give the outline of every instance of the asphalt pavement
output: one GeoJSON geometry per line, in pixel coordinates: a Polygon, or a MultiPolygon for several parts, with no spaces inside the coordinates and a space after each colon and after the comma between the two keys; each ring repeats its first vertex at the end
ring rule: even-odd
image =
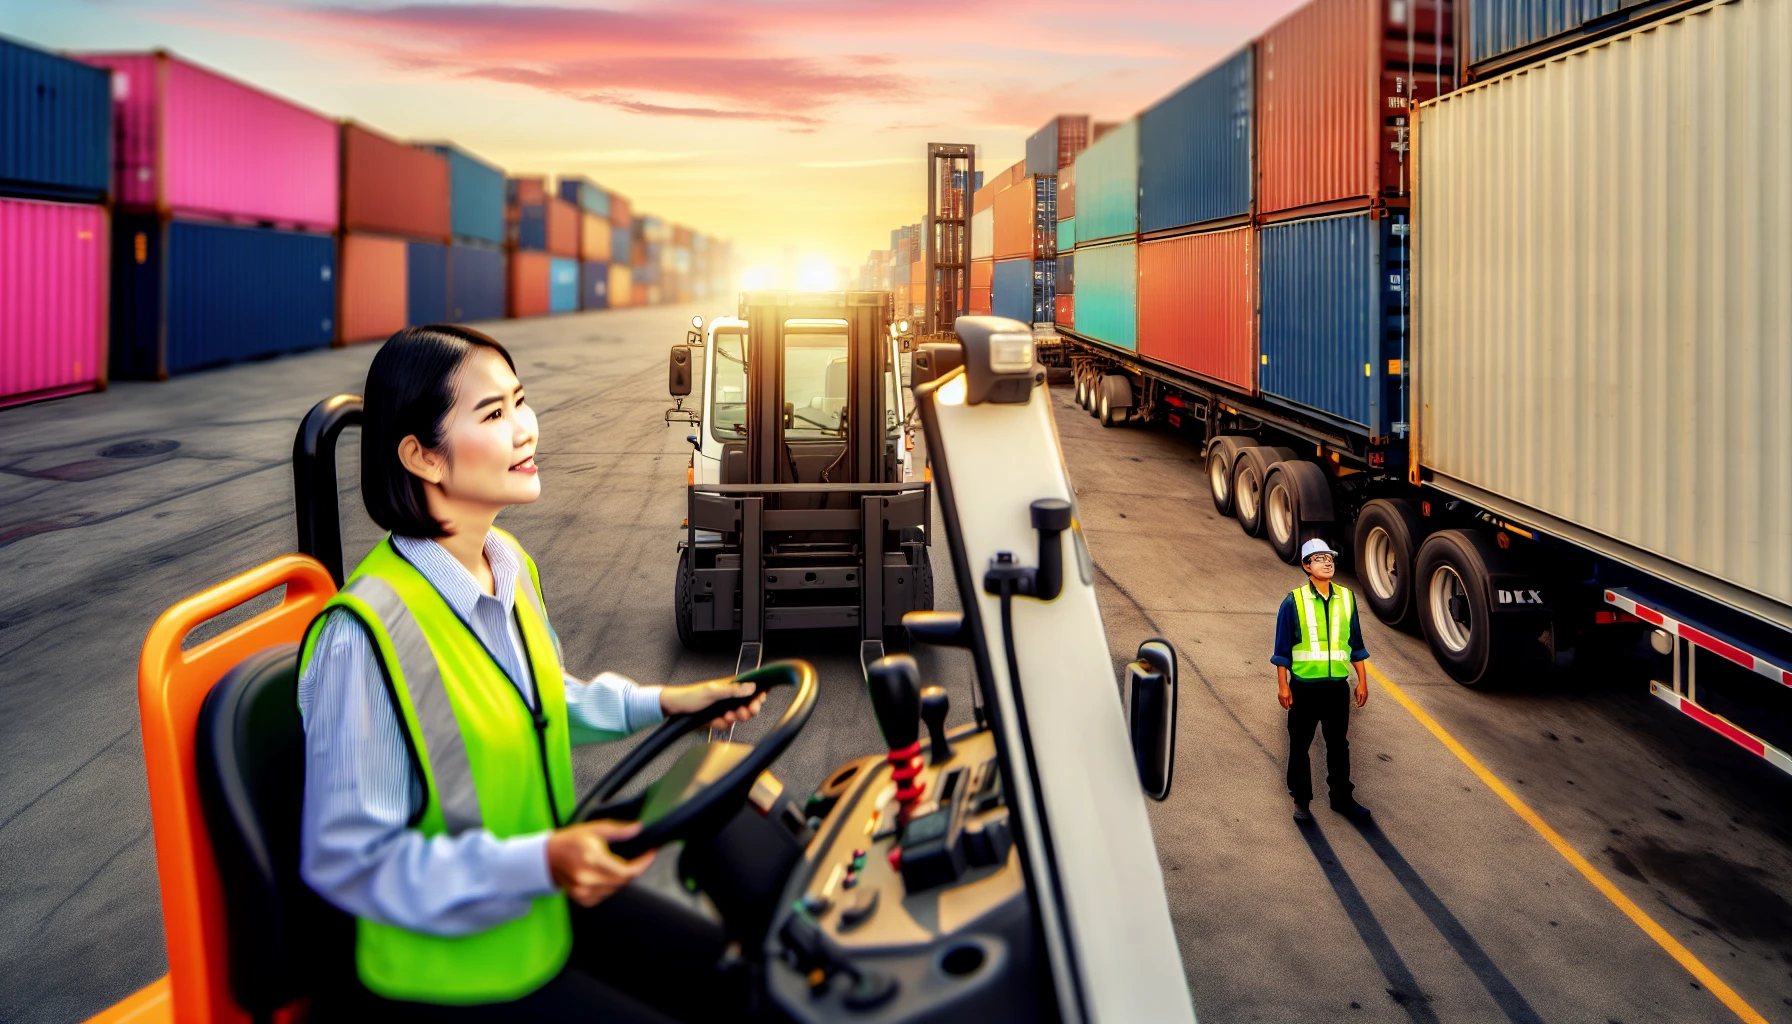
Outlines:
{"type": "MultiPolygon", "coordinates": [[[[1717,1021],[1738,1019],[1377,682],[1350,729],[1358,793],[1376,824],[1359,828],[1321,810],[1315,827],[1296,827],[1282,782],[1287,739],[1267,657],[1277,602],[1301,577],[1213,510],[1193,444],[1162,429],[1103,429],[1057,388],[1060,432],[1092,553],[1116,665],[1146,636],[1167,636],[1183,655],[1176,791],[1151,814],[1194,1002],[1202,1021],[1717,1021]]],[[[319,398],[359,388],[374,346],[309,353],[0,412],[0,934],[0,1021],[79,1021],[166,971],[135,692],[136,655],[151,621],[171,603],[294,547],[290,445],[299,418],[319,398]]],[[[1767,1020],[1792,1022],[1792,781],[1658,704],[1628,673],[1571,670],[1488,693],[1450,683],[1416,637],[1364,621],[1376,668],[1633,902],[1767,1020]]],[[[620,671],[644,682],[689,682],[731,672],[733,655],[694,656],[678,646],[671,617],[675,543],[683,510],[688,427],[663,424],[665,357],[691,313],[719,314],[721,306],[616,311],[482,325],[511,348],[541,420],[543,499],[502,517],[541,564],[548,605],[574,672],[620,671]]],[[[813,721],[775,770],[795,792],[807,792],[840,762],[881,749],[849,636],[774,636],[768,656],[803,655],[818,664],[824,685],[813,721]]],[[[353,431],[340,454],[349,562],[378,538],[359,506],[353,431]]],[[[923,652],[925,679],[948,687],[955,722],[968,719],[970,664],[959,652],[923,652]]],[[[578,750],[579,780],[588,785],[627,745],[578,750]]],[[[934,548],[939,606],[957,606],[944,546],[934,548]]]]}

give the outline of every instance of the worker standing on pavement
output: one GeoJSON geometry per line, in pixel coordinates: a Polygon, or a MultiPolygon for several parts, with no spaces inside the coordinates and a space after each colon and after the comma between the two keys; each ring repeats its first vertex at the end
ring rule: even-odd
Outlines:
{"type": "Polygon", "coordinates": [[[1287,783],[1295,805],[1294,819],[1302,823],[1313,821],[1309,806],[1313,794],[1309,750],[1316,727],[1322,730],[1327,750],[1328,787],[1331,809],[1356,820],[1367,819],[1370,812],[1353,799],[1347,733],[1351,698],[1359,709],[1367,703],[1367,652],[1364,648],[1354,594],[1334,581],[1336,554],[1323,539],[1307,540],[1301,550],[1301,562],[1309,581],[1284,598],[1278,614],[1272,663],[1277,667],[1280,706],[1289,711],[1290,748],[1287,783]],[[1353,669],[1356,681],[1353,695],[1349,680],[1353,669]]]}

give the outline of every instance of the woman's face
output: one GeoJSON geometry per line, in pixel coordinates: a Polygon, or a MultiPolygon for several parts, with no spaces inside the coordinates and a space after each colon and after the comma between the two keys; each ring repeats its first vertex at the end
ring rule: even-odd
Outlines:
{"type": "Polygon", "coordinates": [[[442,426],[443,442],[436,461],[442,498],[453,504],[489,508],[535,502],[541,491],[534,460],[538,439],[537,418],[526,401],[522,384],[506,362],[494,351],[480,346],[463,363],[456,380],[455,401],[442,426]]]}

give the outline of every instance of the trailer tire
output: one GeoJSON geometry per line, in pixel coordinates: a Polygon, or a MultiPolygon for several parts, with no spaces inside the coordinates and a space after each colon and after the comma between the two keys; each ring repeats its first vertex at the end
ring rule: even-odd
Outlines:
{"type": "Polygon", "coordinates": [[[1074,377],[1075,397],[1075,402],[1080,407],[1084,406],[1086,401],[1086,383],[1083,375],[1079,374],[1074,377]]]}
{"type": "Polygon", "coordinates": [[[1422,630],[1436,660],[1454,680],[1468,687],[1494,683],[1520,669],[1547,668],[1553,661],[1553,636],[1549,623],[1541,618],[1514,612],[1493,613],[1493,576],[1513,577],[1506,555],[1481,533],[1459,530],[1446,530],[1430,535],[1419,548],[1413,593],[1422,630]]]}
{"type": "Polygon", "coordinates": [[[1399,627],[1410,623],[1415,613],[1414,582],[1417,578],[1415,563],[1419,546],[1425,536],[1422,521],[1410,500],[1396,498],[1373,500],[1364,505],[1357,518],[1354,539],[1355,566],[1364,600],[1379,620],[1388,625],[1399,627]]]}
{"type": "Polygon", "coordinates": [[[1234,435],[1223,435],[1212,439],[1207,450],[1207,470],[1211,495],[1216,511],[1223,516],[1232,516],[1234,512],[1234,493],[1232,487],[1233,464],[1237,453],[1241,448],[1254,445],[1254,438],[1234,435]]]}
{"type": "Polygon", "coordinates": [[[677,633],[681,644],[685,649],[694,653],[706,654],[719,652],[738,645],[735,632],[730,630],[700,631],[694,627],[694,600],[692,588],[693,581],[685,553],[681,552],[675,583],[675,616],[677,633]]]}
{"type": "Polygon", "coordinates": [[[1110,406],[1109,398],[1104,392],[1100,397],[1098,409],[1098,419],[1103,427],[1115,427],[1124,425],[1130,413],[1124,409],[1116,409],[1110,406]]]}
{"type": "Polygon", "coordinates": [[[1334,519],[1330,488],[1323,471],[1312,463],[1296,458],[1287,458],[1272,466],[1265,479],[1263,494],[1264,531],[1277,555],[1289,565],[1299,564],[1300,547],[1308,540],[1322,537],[1334,519]]]}
{"type": "Polygon", "coordinates": [[[1239,449],[1233,460],[1233,496],[1237,521],[1247,536],[1261,537],[1264,529],[1264,488],[1270,468],[1280,461],[1296,457],[1291,449],[1279,447],[1252,446],[1239,449]]]}

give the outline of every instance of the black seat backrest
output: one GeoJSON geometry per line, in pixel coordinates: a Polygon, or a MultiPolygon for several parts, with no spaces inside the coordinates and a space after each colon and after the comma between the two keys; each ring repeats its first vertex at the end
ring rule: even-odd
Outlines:
{"type": "Polygon", "coordinates": [[[231,989],[241,1006],[253,1014],[266,1014],[352,971],[352,920],[323,901],[299,877],[299,830],[304,788],[304,731],[296,699],[299,644],[283,644],[252,655],[227,674],[208,694],[200,714],[196,749],[197,769],[208,829],[222,878],[227,915],[231,989]]]}

